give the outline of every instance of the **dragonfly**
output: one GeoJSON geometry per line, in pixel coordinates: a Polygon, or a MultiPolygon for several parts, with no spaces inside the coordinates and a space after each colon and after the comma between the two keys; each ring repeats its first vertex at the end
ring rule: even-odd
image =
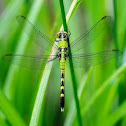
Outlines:
{"type": "Polygon", "coordinates": [[[109,22],[110,21],[110,17],[109,16],[105,16],[102,18],[94,25],[91,28],[88,32],[82,34],[68,45],[67,39],[70,37],[70,33],[65,32],[67,31],[62,31],[58,32],[56,37],[55,40],[50,40],[46,35],[42,33],[25,17],[21,15],[20,15],[16,17],[18,22],[21,27],[25,24],[26,24],[25,33],[30,37],[31,37],[36,44],[41,47],[42,50],[50,53],[50,49],[54,49],[51,51],[55,51],[55,53],[54,54],[46,55],[32,55],[12,54],[7,54],[2,57],[2,59],[6,62],[10,62],[14,60],[12,63],[25,67],[37,70],[45,69],[44,65],[49,64],[52,62],[58,61],[60,67],[57,69],[60,69],[61,78],[60,87],[60,102],[61,112],[63,112],[64,111],[65,99],[64,81],[65,75],[66,61],[67,63],[69,56],[72,60],[73,66],[76,68],[86,68],[102,63],[106,62],[116,57],[118,57],[122,55],[121,51],[117,49],[102,51],[95,53],[86,53],[85,51],[88,46],[89,45],[103,32],[106,27],[105,24],[109,22]],[[69,54],[69,48],[71,48],[71,54],[69,54]]]}

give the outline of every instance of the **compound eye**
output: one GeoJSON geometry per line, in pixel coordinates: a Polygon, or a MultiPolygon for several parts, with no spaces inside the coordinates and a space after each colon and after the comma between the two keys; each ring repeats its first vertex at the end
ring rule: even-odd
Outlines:
{"type": "Polygon", "coordinates": [[[66,35],[64,33],[63,38],[66,38],[66,35]]]}
{"type": "Polygon", "coordinates": [[[61,32],[58,36],[58,38],[61,38],[61,32]]]}
{"type": "Polygon", "coordinates": [[[65,32],[64,37],[66,40],[67,38],[67,34],[65,32]]]}

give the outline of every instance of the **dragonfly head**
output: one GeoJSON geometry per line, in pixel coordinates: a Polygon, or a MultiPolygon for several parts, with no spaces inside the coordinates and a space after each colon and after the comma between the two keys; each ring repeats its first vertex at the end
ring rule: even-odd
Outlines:
{"type": "Polygon", "coordinates": [[[59,32],[57,34],[56,41],[58,42],[62,40],[65,40],[66,41],[68,37],[68,33],[64,31],[59,32]]]}

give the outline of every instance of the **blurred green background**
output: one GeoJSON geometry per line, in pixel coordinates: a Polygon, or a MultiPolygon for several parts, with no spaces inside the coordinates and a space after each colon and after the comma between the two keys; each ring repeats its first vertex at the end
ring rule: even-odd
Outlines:
{"type": "MultiPolygon", "coordinates": [[[[57,65],[48,72],[42,71],[36,71],[11,64],[13,63],[5,64],[1,58],[7,54],[41,54],[41,48],[32,43],[32,37],[28,37],[23,31],[23,28],[20,27],[16,20],[16,15],[23,15],[29,19],[39,30],[53,40],[55,39],[57,33],[60,29],[62,22],[60,8],[58,0],[9,0],[0,0],[0,126],[21,126],[26,125],[35,126],[75,126],[79,125],[78,123],[71,79],[71,75],[69,70],[69,66],[66,66],[65,83],[65,113],[60,113],[60,79],[59,66],[57,65]],[[40,95],[40,99],[37,102],[37,97],[35,97],[40,95]],[[40,93],[41,85],[44,87],[40,93]],[[36,123],[32,120],[36,118],[36,123]],[[36,109],[34,104],[38,105],[36,109]],[[39,108],[39,112],[37,112],[37,108],[39,108]],[[42,98],[41,94],[45,96],[42,98]],[[36,116],[32,113],[38,114],[36,116]]],[[[86,31],[100,19],[105,16],[111,16],[111,20],[103,34],[94,42],[92,50],[100,51],[104,50],[117,49],[123,51],[123,55],[109,62],[98,65],[89,70],[81,69],[75,69],[75,72],[77,83],[81,115],[81,119],[84,126],[125,126],[126,124],[126,64],[125,66],[126,58],[126,22],[125,24],[126,16],[125,17],[126,9],[126,0],[86,0],[79,1],[75,0],[64,0],[65,11],[67,15],[73,1],[75,4],[75,10],[71,16],[68,26],[69,30],[71,31],[70,42],[86,31]]]]}

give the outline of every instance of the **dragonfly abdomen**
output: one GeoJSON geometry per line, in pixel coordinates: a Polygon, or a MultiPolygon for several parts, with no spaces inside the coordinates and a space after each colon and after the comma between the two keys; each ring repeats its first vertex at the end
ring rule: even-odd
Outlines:
{"type": "Polygon", "coordinates": [[[64,98],[65,94],[64,96],[64,80],[65,70],[63,69],[61,69],[61,82],[60,95],[60,100],[61,112],[65,111],[64,110],[64,100],[65,102],[64,98]]]}
{"type": "Polygon", "coordinates": [[[62,48],[61,51],[60,63],[61,75],[61,82],[60,95],[60,100],[61,112],[65,111],[64,110],[65,97],[64,90],[64,84],[65,70],[65,60],[66,62],[65,55],[64,48],[62,48]]]}

